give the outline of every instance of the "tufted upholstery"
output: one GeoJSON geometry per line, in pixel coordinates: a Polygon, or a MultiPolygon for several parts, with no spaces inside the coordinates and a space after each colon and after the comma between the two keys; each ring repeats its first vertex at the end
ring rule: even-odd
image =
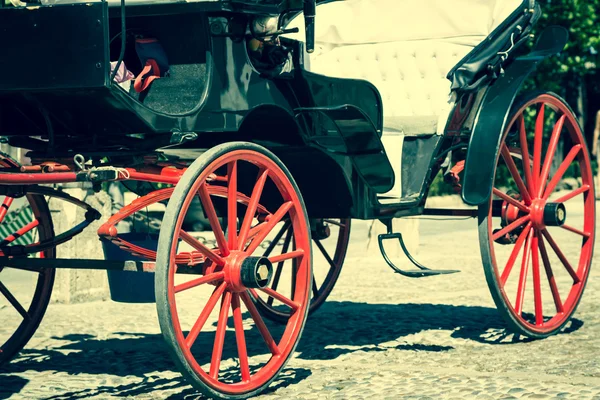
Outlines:
{"type": "MultiPolygon", "coordinates": [[[[513,12],[521,6],[523,0],[345,0],[320,5],[317,10],[316,37],[315,52],[309,56],[309,69],[314,72],[334,77],[368,80],[376,86],[382,96],[384,112],[384,130],[382,140],[395,171],[397,184],[392,192],[399,193],[401,152],[404,135],[442,134],[451,107],[450,82],[445,77],[451,69],[513,12]]],[[[292,36],[300,41],[304,38],[302,18],[298,18],[289,25],[299,27],[300,32],[292,36]]]]}

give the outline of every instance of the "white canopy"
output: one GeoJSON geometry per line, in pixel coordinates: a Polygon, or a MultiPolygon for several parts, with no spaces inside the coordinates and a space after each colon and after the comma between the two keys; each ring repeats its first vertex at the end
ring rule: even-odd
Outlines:
{"type": "MultiPolygon", "coordinates": [[[[344,0],[323,4],[317,7],[316,41],[323,44],[328,43],[339,45],[348,44],[361,44],[411,40],[460,38],[461,43],[474,46],[480,42],[505,20],[522,4],[524,0],[344,0]]],[[[295,37],[299,39],[304,37],[302,15],[292,25],[300,28],[301,32],[295,37]]]]}

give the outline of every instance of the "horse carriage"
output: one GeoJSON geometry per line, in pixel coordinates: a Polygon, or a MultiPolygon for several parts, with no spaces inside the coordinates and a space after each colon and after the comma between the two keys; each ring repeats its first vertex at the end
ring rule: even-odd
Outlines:
{"type": "Polygon", "coordinates": [[[378,238],[385,261],[398,273],[413,279],[458,272],[425,268],[411,256],[391,221],[404,217],[426,215],[478,218],[482,265],[493,298],[510,331],[537,339],[555,334],[567,324],[581,299],[591,265],[595,231],[595,199],[591,164],[583,133],[572,110],[559,96],[548,92],[520,93],[524,82],[543,60],[562,51],[568,39],[565,28],[548,27],[533,40],[532,30],[542,11],[533,0],[349,0],[345,1],[239,0],[80,2],[61,1],[0,8],[0,31],[3,36],[0,70],[0,134],[4,144],[26,150],[26,162],[2,156],[0,222],[8,225],[11,205],[29,209],[30,220],[9,232],[1,243],[0,292],[20,323],[7,337],[0,337],[0,364],[12,359],[34,334],[48,305],[57,267],[135,271],[155,274],[156,304],[161,331],[176,365],[191,385],[212,398],[246,398],[261,392],[276,378],[295,350],[308,315],[323,304],[339,276],[349,241],[350,219],[380,220],[388,230],[378,238]],[[51,185],[84,182],[100,191],[109,182],[119,182],[140,197],[106,220],[98,230],[99,237],[132,254],[132,261],[59,259],[56,248],[102,217],[96,209],[51,185]],[[156,203],[167,204],[156,251],[127,241],[116,228],[120,222],[156,203]],[[425,207],[432,181],[441,174],[472,208],[448,209],[425,207]],[[55,233],[47,199],[66,201],[84,209],[84,219],[65,231],[55,233]],[[12,269],[32,273],[38,283],[27,306],[2,280],[12,269]],[[214,236],[214,246],[200,240],[190,220],[199,208],[214,236]],[[384,245],[399,242],[414,267],[400,268],[385,252],[384,245]],[[326,261],[312,268],[317,253],[326,261]]]}

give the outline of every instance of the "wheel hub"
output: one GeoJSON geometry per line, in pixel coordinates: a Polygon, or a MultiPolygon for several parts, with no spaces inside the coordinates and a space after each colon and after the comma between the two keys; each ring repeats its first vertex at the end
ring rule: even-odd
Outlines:
{"type": "Polygon", "coordinates": [[[232,291],[241,292],[249,288],[258,289],[264,288],[270,285],[273,274],[273,267],[271,262],[265,257],[246,256],[241,252],[232,253],[226,259],[226,264],[224,268],[225,276],[225,280],[232,291]]]}
{"type": "Polygon", "coordinates": [[[566,209],[563,203],[546,202],[541,199],[535,199],[530,207],[531,211],[531,219],[534,225],[538,228],[542,228],[546,226],[561,226],[565,223],[567,214],[566,213],[566,209]]]}

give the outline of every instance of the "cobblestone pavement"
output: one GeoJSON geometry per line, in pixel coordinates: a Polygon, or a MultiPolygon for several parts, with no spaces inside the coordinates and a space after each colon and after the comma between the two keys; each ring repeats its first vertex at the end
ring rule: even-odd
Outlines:
{"type": "MultiPolygon", "coordinates": [[[[478,398],[482,399],[549,398],[600,399],[600,268],[593,269],[588,287],[574,320],[564,333],[539,341],[527,341],[507,333],[488,292],[481,266],[475,220],[438,223],[426,220],[421,222],[419,258],[428,265],[440,268],[463,270],[460,274],[414,280],[395,275],[385,265],[379,254],[361,254],[351,250],[340,279],[330,299],[308,322],[296,355],[267,393],[258,398],[281,399],[346,399],[350,398],[397,399],[478,398]]],[[[39,330],[23,352],[0,375],[0,398],[29,399],[93,399],[116,398],[163,399],[196,398],[193,390],[183,380],[168,357],[160,335],[154,304],[126,305],[111,302],[99,302],[77,305],[51,305],[39,330]]],[[[357,223],[354,243],[366,225],[357,223]]]]}

